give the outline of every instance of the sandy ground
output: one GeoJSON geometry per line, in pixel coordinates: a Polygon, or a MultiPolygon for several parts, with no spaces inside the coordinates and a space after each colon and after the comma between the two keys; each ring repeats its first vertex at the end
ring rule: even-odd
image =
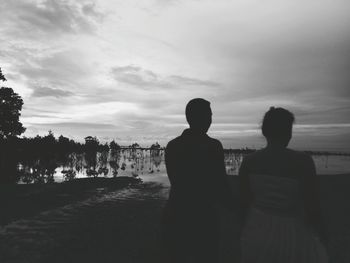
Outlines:
{"type": "MultiPolygon", "coordinates": [[[[167,196],[169,188],[161,184],[149,182],[141,184],[126,182],[115,182],[106,186],[106,181],[92,184],[84,183],[68,187],[64,190],[53,187],[31,187],[23,188],[19,191],[7,189],[7,196],[14,199],[10,202],[5,200],[5,190],[0,191],[1,202],[0,203],[2,223],[0,229],[0,263],[13,262],[118,262],[127,263],[160,262],[160,223],[162,212],[167,196]],[[10,192],[16,192],[11,197],[10,192]]],[[[322,205],[330,235],[330,251],[332,262],[342,263],[350,262],[350,192],[348,188],[350,184],[350,175],[321,176],[322,205]]],[[[226,214],[223,218],[223,243],[222,248],[223,262],[236,262],[239,249],[237,235],[238,230],[236,216],[231,214],[226,214]]],[[[236,186],[236,178],[232,177],[232,186],[236,186]]]]}
{"type": "Polygon", "coordinates": [[[167,189],[155,184],[135,185],[117,190],[108,190],[98,189],[91,197],[56,208],[41,212],[36,215],[14,221],[2,227],[0,231],[0,262],[152,262],[157,258],[157,245],[159,233],[159,222],[164,201],[167,193],[167,189]]]}

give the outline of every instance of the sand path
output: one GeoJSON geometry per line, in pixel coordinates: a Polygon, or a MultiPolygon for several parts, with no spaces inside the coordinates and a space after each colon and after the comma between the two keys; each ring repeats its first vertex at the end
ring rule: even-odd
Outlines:
{"type": "Polygon", "coordinates": [[[158,247],[160,226],[159,222],[163,206],[168,192],[168,188],[156,183],[145,183],[147,184],[134,186],[130,188],[103,193],[103,189],[98,189],[97,194],[88,199],[74,203],[55,209],[43,212],[28,219],[18,220],[0,228],[0,262],[107,262],[153,262],[159,258],[158,247]]]}

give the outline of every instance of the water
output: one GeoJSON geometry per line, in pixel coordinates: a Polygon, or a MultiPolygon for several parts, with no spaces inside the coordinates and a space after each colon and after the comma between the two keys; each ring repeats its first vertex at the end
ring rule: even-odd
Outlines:
{"type": "Polygon", "coordinates": [[[350,156],[345,156],[325,155],[318,155],[313,157],[316,167],[317,173],[321,175],[322,174],[334,174],[332,175],[339,174],[350,173],[350,156]]]}
{"type": "MultiPolygon", "coordinates": [[[[63,164],[58,163],[52,168],[52,161],[50,164],[50,169],[45,167],[38,167],[38,163],[25,166],[21,164],[20,168],[22,175],[19,183],[58,182],[68,181],[77,178],[96,176],[103,177],[128,176],[141,177],[145,182],[156,181],[168,185],[169,183],[166,174],[166,169],[164,159],[164,150],[127,149],[116,152],[98,152],[87,154],[86,153],[69,155],[63,164]]],[[[334,175],[339,174],[350,173],[350,156],[322,155],[315,155],[313,156],[318,174],[330,174],[334,175]]],[[[225,153],[225,162],[227,174],[232,175],[237,175],[243,158],[243,154],[237,153],[225,153]]]]}

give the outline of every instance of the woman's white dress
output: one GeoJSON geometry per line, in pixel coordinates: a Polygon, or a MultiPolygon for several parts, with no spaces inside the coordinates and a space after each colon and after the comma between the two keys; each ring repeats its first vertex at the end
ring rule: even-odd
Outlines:
{"type": "Polygon", "coordinates": [[[241,236],[242,263],[324,263],[328,262],[326,250],[319,240],[305,223],[304,216],[302,212],[302,202],[300,198],[298,181],[289,178],[257,174],[251,174],[249,177],[250,187],[254,197],[252,205],[248,213],[241,236]]]}

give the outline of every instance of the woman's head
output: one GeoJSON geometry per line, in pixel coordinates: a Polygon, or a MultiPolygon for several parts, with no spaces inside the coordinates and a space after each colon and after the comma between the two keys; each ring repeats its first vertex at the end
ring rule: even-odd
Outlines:
{"type": "Polygon", "coordinates": [[[262,132],[269,144],[278,146],[287,147],[288,144],[292,136],[292,127],[295,120],[293,113],[283,108],[279,108],[271,107],[265,114],[263,119],[262,128],[262,132]]]}

